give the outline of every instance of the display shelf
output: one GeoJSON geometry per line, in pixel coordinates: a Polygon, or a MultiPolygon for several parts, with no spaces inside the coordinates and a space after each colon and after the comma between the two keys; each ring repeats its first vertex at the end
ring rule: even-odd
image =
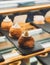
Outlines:
{"type": "MultiPolygon", "coordinates": [[[[23,12],[35,10],[39,10],[47,8],[50,8],[50,4],[39,4],[37,5],[29,6],[25,7],[13,8],[8,8],[7,10],[7,8],[3,10],[4,9],[0,9],[0,14],[8,14],[12,13],[23,12]]],[[[43,51],[37,52],[30,54],[29,54],[25,56],[20,54],[17,56],[17,55],[13,57],[6,59],[5,60],[5,61],[0,63],[0,65],[3,65],[8,64],[15,61],[21,60],[24,59],[22,60],[27,59],[31,57],[39,55],[43,53],[50,52],[50,48],[45,48],[43,51]]],[[[43,36],[39,37],[42,38],[42,37],[43,36]]]]}
{"type": "Polygon", "coordinates": [[[50,4],[38,4],[36,5],[24,7],[12,8],[7,8],[3,10],[4,9],[0,9],[0,14],[7,14],[19,12],[23,12],[35,10],[38,10],[46,8],[50,8],[50,4]]]}
{"type": "Polygon", "coordinates": [[[37,56],[38,55],[46,52],[50,52],[50,48],[46,48],[46,49],[40,52],[30,54],[25,56],[21,55],[10,58],[5,60],[4,62],[0,63],[0,65],[6,64],[19,60],[29,58],[33,56],[37,56]]]}
{"type": "MultiPolygon", "coordinates": [[[[39,52],[37,52],[30,54],[26,55],[22,55],[20,52],[19,55],[17,55],[13,57],[7,59],[6,58],[4,62],[0,63],[1,64],[8,64],[15,61],[20,60],[24,59],[22,60],[29,58],[33,56],[35,56],[39,55],[43,53],[50,52],[50,48],[45,48],[45,49],[39,52]]],[[[40,35],[41,35],[40,38],[42,38],[42,34],[41,36],[42,32],[40,35]]],[[[18,51],[17,49],[16,53],[18,51]]],[[[43,35],[43,37],[44,37],[44,36],[43,35]]],[[[39,37],[38,36],[38,38],[39,38],[39,37]]]]}

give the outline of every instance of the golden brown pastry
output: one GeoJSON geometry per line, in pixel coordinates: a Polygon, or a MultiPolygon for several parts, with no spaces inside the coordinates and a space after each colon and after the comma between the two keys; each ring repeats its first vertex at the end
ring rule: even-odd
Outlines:
{"type": "Polygon", "coordinates": [[[31,36],[29,36],[27,30],[24,35],[21,36],[18,40],[19,46],[25,48],[33,48],[34,44],[34,38],[31,36]]]}
{"type": "Polygon", "coordinates": [[[50,11],[48,11],[45,16],[45,18],[46,22],[50,23],[50,11]]]}
{"type": "Polygon", "coordinates": [[[13,24],[11,20],[11,18],[10,20],[8,16],[7,15],[1,24],[1,28],[5,30],[9,30],[10,28],[13,24]]]}
{"type": "Polygon", "coordinates": [[[35,29],[36,28],[29,23],[21,23],[20,21],[19,25],[21,26],[22,31],[31,30],[31,29],[35,29]]]}
{"type": "Polygon", "coordinates": [[[45,24],[44,20],[44,16],[40,15],[36,15],[35,14],[33,23],[38,24],[45,24]]]}
{"type": "Polygon", "coordinates": [[[17,39],[21,36],[22,32],[22,31],[19,25],[17,24],[13,25],[10,29],[9,32],[11,36],[17,38],[17,39]]]}

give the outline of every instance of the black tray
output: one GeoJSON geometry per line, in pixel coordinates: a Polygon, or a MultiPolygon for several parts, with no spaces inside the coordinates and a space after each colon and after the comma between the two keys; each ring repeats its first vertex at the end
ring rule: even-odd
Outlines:
{"type": "Polygon", "coordinates": [[[30,23],[38,28],[41,28],[47,32],[50,33],[50,24],[46,22],[44,23],[46,24],[40,24],[42,25],[38,24],[30,23]]]}
{"type": "Polygon", "coordinates": [[[30,54],[36,52],[44,50],[44,48],[40,45],[42,44],[39,44],[36,42],[34,47],[32,49],[28,49],[27,47],[27,49],[19,47],[17,39],[14,39],[9,37],[9,33],[6,31],[1,30],[2,33],[13,43],[20,52],[24,55],[30,54]]]}
{"type": "Polygon", "coordinates": [[[3,62],[5,60],[1,54],[0,55],[0,62],[3,62]]]}
{"type": "Polygon", "coordinates": [[[48,56],[44,57],[36,56],[38,60],[43,64],[41,65],[50,65],[50,53],[49,51],[48,56]]]}
{"type": "Polygon", "coordinates": [[[27,49],[29,48],[25,49],[18,46],[18,48],[23,55],[31,54],[37,52],[44,50],[44,49],[40,44],[36,43],[35,42],[35,46],[31,49],[27,49]]]}

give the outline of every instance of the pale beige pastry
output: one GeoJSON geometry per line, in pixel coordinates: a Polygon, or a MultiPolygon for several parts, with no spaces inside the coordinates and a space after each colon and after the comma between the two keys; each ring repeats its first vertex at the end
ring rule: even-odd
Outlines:
{"type": "Polygon", "coordinates": [[[31,35],[30,37],[27,31],[25,33],[21,35],[21,36],[18,40],[19,46],[25,48],[33,48],[34,44],[34,39],[31,35]]]}
{"type": "Polygon", "coordinates": [[[50,23],[50,11],[49,11],[45,14],[45,18],[46,22],[50,23]]]}
{"type": "Polygon", "coordinates": [[[45,21],[44,16],[40,15],[35,15],[33,21],[33,23],[38,24],[45,24],[44,19],[45,21]]]}
{"type": "Polygon", "coordinates": [[[11,37],[14,37],[18,39],[21,35],[22,33],[22,31],[19,25],[17,24],[16,24],[12,26],[9,31],[9,35],[11,35],[11,37]]]}
{"type": "Polygon", "coordinates": [[[1,28],[5,30],[9,30],[10,28],[13,24],[11,20],[11,18],[10,20],[8,16],[6,16],[5,19],[4,18],[1,24],[1,28]]]}

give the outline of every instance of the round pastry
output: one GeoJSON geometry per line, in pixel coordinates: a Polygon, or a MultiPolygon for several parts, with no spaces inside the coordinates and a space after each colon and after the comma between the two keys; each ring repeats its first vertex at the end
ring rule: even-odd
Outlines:
{"type": "Polygon", "coordinates": [[[45,18],[46,22],[50,23],[50,11],[49,11],[45,14],[45,18]]]}
{"type": "Polygon", "coordinates": [[[33,23],[38,24],[45,24],[44,20],[44,16],[40,15],[36,15],[35,14],[33,23]]]}
{"type": "Polygon", "coordinates": [[[10,20],[8,16],[7,15],[1,24],[1,28],[5,30],[9,30],[10,28],[13,24],[11,20],[11,18],[10,20]]]}
{"type": "Polygon", "coordinates": [[[34,44],[34,38],[31,36],[29,36],[27,31],[23,34],[22,35],[18,40],[19,46],[23,48],[33,48],[34,44]]]}
{"type": "Polygon", "coordinates": [[[22,33],[22,31],[19,25],[17,24],[14,25],[10,28],[9,32],[11,36],[18,39],[21,35],[22,33]]]}

